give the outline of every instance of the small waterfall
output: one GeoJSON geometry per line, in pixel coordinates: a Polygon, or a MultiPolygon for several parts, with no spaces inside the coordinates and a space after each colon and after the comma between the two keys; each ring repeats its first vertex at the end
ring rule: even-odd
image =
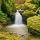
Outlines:
{"type": "Polygon", "coordinates": [[[18,10],[17,11],[15,15],[15,24],[23,24],[22,20],[22,16],[20,14],[18,10]]]}
{"type": "Polygon", "coordinates": [[[28,31],[27,27],[23,24],[22,20],[22,16],[20,14],[18,9],[17,12],[15,14],[15,23],[6,27],[8,31],[9,30],[11,32],[16,33],[20,38],[20,40],[28,40],[28,31]]]}

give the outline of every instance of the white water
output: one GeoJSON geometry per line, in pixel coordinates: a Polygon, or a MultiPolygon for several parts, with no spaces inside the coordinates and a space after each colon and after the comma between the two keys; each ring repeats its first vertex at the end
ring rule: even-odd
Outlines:
{"type": "Polygon", "coordinates": [[[24,35],[24,39],[23,37],[22,40],[26,40],[28,36],[28,31],[27,27],[23,24],[22,20],[22,16],[20,14],[18,10],[17,11],[15,14],[15,24],[14,24],[7,26],[7,29],[11,32],[19,34],[17,35],[21,34],[19,35],[24,35]]]}
{"type": "Polygon", "coordinates": [[[22,17],[18,11],[17,9],[17,12],[15,14],[15,24],[23,24],[22,19],[22,17]]]}

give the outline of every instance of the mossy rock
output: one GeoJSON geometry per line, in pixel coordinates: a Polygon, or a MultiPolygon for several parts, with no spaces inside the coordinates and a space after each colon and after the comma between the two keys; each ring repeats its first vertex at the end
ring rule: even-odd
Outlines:
{"type": "Polygon", "coordinates": [[[34,16],[27,19],[27,25],[29,29],[29,33],[30,32],[35,35],[39,35],[40,37],[40,16],[34,16]]]}
{"type": "Polygon", "coordinates": [[[22,14],[23,16],[28,17],[34,16],[36,13],[32,10],[25,10],[22,14]]]}

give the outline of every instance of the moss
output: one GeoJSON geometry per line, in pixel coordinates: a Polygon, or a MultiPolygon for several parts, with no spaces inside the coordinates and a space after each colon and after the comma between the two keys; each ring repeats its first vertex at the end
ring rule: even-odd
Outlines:
{"type": "Polygon", "coordinates": [[[22,14],[24,23],[27,24],[26,21],[27,23],[26,19],[33,16],[37,14],[38,13],[36,13],[32,10],[25,10],[22,14]]]}
{"type": "Polygon", "coordinates": [[[21,7],[21,5],[19,4],[15,4],[16,8],[16,10],[19,10],[21,7]]]}
{"type": "Polygon", "coordinates": [[[23,16],[28,17],[34,16],[36,13],[32,10],[25,10],[22,14],[23,16]]]}
{"type": "Polygon", "coordinates": [[[12,34],[9,32],[0,32],[0,40],[20,40],[19,36],[17,34],[13,34],[12,32],[12,34]]]}
{"type": "Polygon", "coordinates": [[[27,19],[27,24],[28,28],[31,28],[36,30],[40,32],[40,16],[34,16],[27,19]]]}

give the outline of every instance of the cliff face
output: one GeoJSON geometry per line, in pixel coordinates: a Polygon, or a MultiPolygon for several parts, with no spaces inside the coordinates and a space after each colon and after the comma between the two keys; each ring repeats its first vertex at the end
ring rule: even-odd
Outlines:
{"type": "Polygon", "coordinates": [[[16,3],[18,4],[22,4],[26,1],[24,0],[16,0],[16,3]]]}

